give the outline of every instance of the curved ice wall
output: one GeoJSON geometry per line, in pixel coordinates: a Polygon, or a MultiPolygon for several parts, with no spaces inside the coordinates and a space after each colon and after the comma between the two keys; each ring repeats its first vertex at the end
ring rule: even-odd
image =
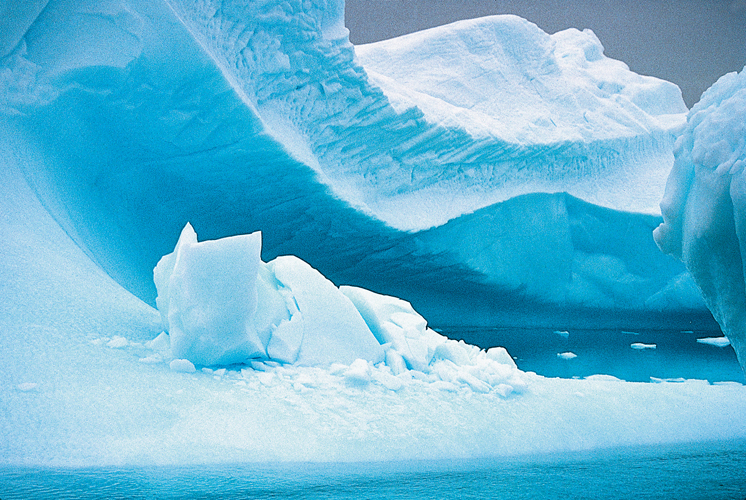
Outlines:
{"type": "Polygon", "coordinates": [[[434,31],[379,47],[365,47],[358,61],[343,24],[343,2],[212,2],[116,0],[97,2],[56,1],[16,8],[14,29],[3,32],[1,135],[6,160],[19,165],[46,208],[83,250],[119,282],[145,300],[154,301],[151,270],[189,220],[206,239],[262,230],[264,260],[288,253],[298,255],[337,283],[350,283],[408,299],[433,323],[556,322],[558,314],[570,322],[580,308],[596,318],[615,321],[611,312],[703,311],[700,297],[681,264],[658,253],[649,235],[659,221],[653,207],[670,164],[674,130],[685,109],[675,86],[633,74],[622,64],[606,59],[593,34],[574,31],[548,36],[529,23],[513,17],[490,18],[434,31]],[[452,73],[459,60],[469,69],[460,80],[441,81],[448,96],[427,87],[430,75],[423,71],[401,91],[402,61],[432,65],[434,44],[453,56],[440,67],[452,73]],[[508,84],[491,86],[473,75],[478,59],[485,59],[484,75],[504,76],[508,84]],[[526,111],[521,118],[500,104],[508,102],[526,111]],[[401,73],[386,76],[380,65],[401,73]],[[536,314],[535,300],[547,305],[536,314]]]}
{"type": "Polygon", "coordinates": [[[664,221],[655,231],[655,238],[661,250],[683,260],[701,289],[706,303],[734,348],[741,364],[746,370],[746,285],[744,278],[746,253],[746,176],[746,70],[738,74],[732,73],[724,76],[704,93],[699,103],[694,106],[689,114],[687,128],[677,142],[675,163],[668,181],[665,197],[661,204],[664,221]]]}

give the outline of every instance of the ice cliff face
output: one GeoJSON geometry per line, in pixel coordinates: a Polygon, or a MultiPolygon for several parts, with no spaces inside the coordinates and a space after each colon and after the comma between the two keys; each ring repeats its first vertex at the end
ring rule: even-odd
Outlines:
{"type": "Polygon", "coordinates": [[[746,370],[746,285],[744,281],[746,253],[746,175],[743,170],[746,165],[746,71],[725,75],[707,91],[689,113],[687,128],[676,144],[676,160],[667,184],[665,197],[661,205],[664,221],[655,231],[655,239],[662,250],[683,260],[701,289],[706,303],[736,351],[740,363],[746,370]]]}
{"type": "Polygon", "coordinates": [[[506,16],[462,23],[362,49],[357,56],[343,26],[342,2],[212,2],[116,0],[101,2],[53,1],[14,8],[14,29],[3,32],[1,141],[6,163],[18,166],[43,204],[78,245],[113,278],[151,304],[155,297],[150,271],[189,220],[208,239],[262,230],[265,260],[287,253],[300,256],[336,283],[351,283],[410,300],[430,321],[457,323],[544,322],[578,317],[573,311],[612,311],[604,318],[629,318],[628,313],[704,311],[683,267],[652,248],[648,230],[672,156],[673,132],[684,108],[677,90],[668,83],[632,74],[623,64],[606,59],[593,34],[570,31],[550,36],[524,20],[506,16]],[[597,239],[609,234],[631,234],[630,241],[597,239]],[[545,304],[536,316],[534,302],[545,304]]]}

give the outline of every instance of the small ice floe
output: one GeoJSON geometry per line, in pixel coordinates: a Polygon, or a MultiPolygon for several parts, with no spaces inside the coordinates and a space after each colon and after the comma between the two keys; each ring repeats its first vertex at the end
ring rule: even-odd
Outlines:
{"type": "Polygon", "coordinates": [[[658,345],[654,344],[637,343],[633,343],[629,346],[633,349],[640,350],[656,349],[658,345]]]}
{"type": "Polygon", "coordinates": [[[170,362],[169,366],[171,370],[179,372],[188,373],[193,373],[197,371],[193,363],[186,359],[175,359],[170,362]]]}
{"type": "Polygon", "coordinates": [[[693,334],[694,332],[695,331],[687,330],[683,330],[679,333],[686,334],[693,334]]]}
{"type": "Polygon", "coordinates": [[[26,382],[27,383],[23,383],[16,385],[17,389],[23,392],[27,392],[35,390],[38,386],[39,385],[38,383],[26,382]]]}
{"type": "Polygon", "coordinates": [[[725,347],[730,345],[730,342],[728,338],[724,336],[720,337],[699,338],[695,340],[699,343],[711,345],[719,347],[725,347]]]}
{"type": "Polygon", "coordinates": [[[557,357],[561,359],[568,360],[576,358],[578,356],[574,353],[572,352],[567,351],[569,352],[557,353],[557,357]]]}
{"type": "Polygon", "coordinates": [[[640,334],[638,332],[628,331],[623,331],[620,333],[627,335],[632,335],[636,336],[640,334]]]}
{"type": "Polygon", "coordinates": [[[554,333],[555,334],[559,335],[567,339],[569,338],[569,331],[561,330],[555,330],[554,333]]]}

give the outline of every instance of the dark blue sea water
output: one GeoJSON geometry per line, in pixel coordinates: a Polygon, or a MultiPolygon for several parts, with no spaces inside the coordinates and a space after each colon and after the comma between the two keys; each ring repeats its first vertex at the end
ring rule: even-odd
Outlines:
{"type": "Polygon", "coordinates": [[[261,465],[254,464],[80,469],[0,469],[0,497],[4,500],[29,499],[290,499],[555,499],[693,499],[746,499],[746,441],[728,442],[629,448],[541,456],[440,461],[365,463],[292,463],[261,465]]]}

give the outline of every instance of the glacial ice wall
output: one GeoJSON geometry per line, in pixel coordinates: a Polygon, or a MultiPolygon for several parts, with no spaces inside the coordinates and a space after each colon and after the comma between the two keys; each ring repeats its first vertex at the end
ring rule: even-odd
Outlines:
{"type": "MultiPolygon", "coordinates": [[[[262,231],[264,261],[286,253],[299,256],[336,284],[349,283],[409,300],[426,316],[440,323],[519,324],[526,320],[552,323],[558,313],[571,322],[576,308],[610,311],[604,318],[629,318],[625,311],[649,313],[705,312],[682,265],[658,254],[645,227],[656,223],[649,213],[672,160],[673,129],[682,104],[671,84],[634,75],[624,65],[604,58],[598,41],[588,32],[548,36],[526,21],[502,17],[451,26],[421,35],[458,61],[488,60],[484,75],[513,74],[509,86],[491,87],[478,78],[471,92],[489,97],[470,114],[427,97],[426,87],[408,104],[373,68],[372,53],[381,66],[385,53],[366,46],[359,57],[347,40],[339,2],[147,2],[136,0],[85,2],[55,0],[18,7],[17,28],[6,32],[0,72],[0,127],[8,158],[20,167],[32,189],[68,235],[115,280],[152,305],[156,295],[150,273],[160,257],[169,252],[187,220],[207,239],[262,231]],[[540,235],[544,216],[566,220],[565,231],[553,231],[538,245],[525,246],[527,234],[540,235]],[[569,200],[563,191],[585,200],[572,211],[547,203],[535,192],[550,192],[558,200],[569,200]],[[584,243],[605,234],[630,234],[636,242],[617,245],[584,243]],[[477,245],[449,245],[455,233],[468,234],[477,245]],[[528,111],[520,117],[499,105],[501,100],[528,111]],[[563,272],[546,273],[547,266],[530,265],[545,258],[563,272]],[[503,221],[479,215],[516,213],[503,221]],[[512,262],[521,262],[522,273],[508,272],[512,262]],[[517,39],[531,58],[520,59],[517,39]],[[539,300],[543,317],[531,314],[539,300]],[[578,95],[581,99],[554,99],[559,95],[578,95]],[[583,117],[586,104],[596,111],[583,117]],[[510,208],[523,204],[523,215],[510,208]],[[514,92],[503,100],[497,92],[514,92]]],[[[417,45],[391,56],[392,67],[433,56],[417,45]]],[[[408,87],[431,79],[427,72],[412,72],[408,87]]],[[[471,72],[449,83],[457,88],[475,75],[471,72]]]]}
{"type": "Polygon", "coordinates": [[[601,44],[592,33],[569,30],[551,37],[529,22],[514,16],[497,16],[458,23],[353,50],[343,26],[343,2],[285,2],[281,4],[243,1],[175,2],[170,3],[226,77],[253,106],[271,134],[297,158],[312,167],[336,196],[392,227],[412,231],[440,225],[457,216],[524,193],[565,191],[594,203],[616,209],[656,214],[671,160],[672,131],[682,124],[686,110],[679,89],[671,83],[631,73],[625,64],[604,57],[601,44]],[[403,89],[417,96],[406,101],[403,89]]]}
{"type": "Polygon", "coordinates": [[[665,197],[661,204],[664,221],[655,231],[655,238],[661,250],[683,260],[702,292],[706,303],[736,351],[740,363],[746,370],[746,284],[744,280],[746,256],[746,163],[746,70],[739,73],[731,73],[724,76],[702,95],[701,100],[690,110],[686,129],[676,143],[676,159],[667,184],[665,197]]]}

